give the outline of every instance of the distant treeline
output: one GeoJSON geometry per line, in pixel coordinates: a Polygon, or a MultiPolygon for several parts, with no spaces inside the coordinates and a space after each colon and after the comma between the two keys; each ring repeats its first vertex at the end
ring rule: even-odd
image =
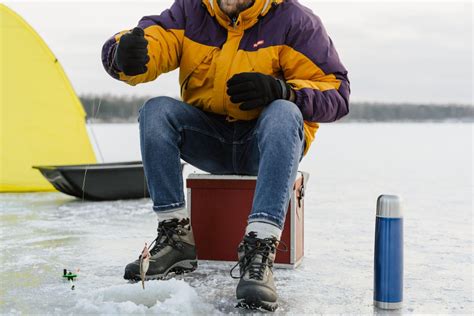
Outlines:
{"type": "MultiPolygon", "coordinates": [[[[351,102],[350,114],[341,121],[348,122],[409,122],[430,121],[434,122],[449,121],[453,121],[474,122],[474,106],[450,104],[442,105],[416,104],[391,104],[385,103],[351,102]]],[[[89,121],[98,122],[137,122],[137,118],[139,109],[149,97],[128,97],[108,95],[97,96],[85,95],[80,97],[87,114],[89,121]]]]}
{"type": "Polygon", "coordinates": [[[342,120],[347,121],[374,122],[408,122],[431,121],[441,122],[442,121],[453,121],[474,122],[474,106],[450,104],[442,105],[418,104],[398,104],[384,103],[352,102],[350,108],[350,114],[342,120]]]}
{"type": "Polygon", "coordinates": [[[98,122],[137,122],[138,113],[140,108],[149,97],[137,97],[123,96],[103,95],[99,96],[91,95],[82,95],[80,99],[85,110],[89,121],[98,122]]]}

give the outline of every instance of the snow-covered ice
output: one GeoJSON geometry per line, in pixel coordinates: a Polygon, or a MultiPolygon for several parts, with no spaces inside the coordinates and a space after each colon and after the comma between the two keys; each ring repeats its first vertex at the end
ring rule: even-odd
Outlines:
{"type": "MultiPolygon", "coordinates": [[[[402,197],[405,216],[405,285],[403,313],[473,313],[473,295],[472,124],[436,124],[343,124],[323,125],[309,154],[299,168],[311,173],[305,204],[305,257],[301,266],[295,270],[277,269],[275,273],[282,314],[347,313],[384,313],[372,307],[373,253],[376,197],[381,193],[397,194],[402,197]]],[[[236,280],[229,277],[230,264],[224,263],[201,263],[197,271],[171,280],[147,282],[145,291],[139,283],[131,284],[122,280],[123,266],[137,257],[145,242],[155,238],[156,219],[149,200],[102,202],[84,202],[59,193],[0,194],[0,248],[1,252],[0,313],[11,314],[194,314],[245,313],[234,308],[236,280]],[[75,290],[61,278],[63,268],[80,269],[75,290]]],[[[137,124],[93,125],[105,161],[140,160],[137,124]]],[[[186,166],[185,175],[196,169],[186,166]]]]}

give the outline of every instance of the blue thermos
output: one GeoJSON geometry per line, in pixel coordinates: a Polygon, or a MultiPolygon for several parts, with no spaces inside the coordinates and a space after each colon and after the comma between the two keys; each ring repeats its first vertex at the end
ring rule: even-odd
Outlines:
{"type": "Polygon", "coordinates": [[[402,307],[403,297],[403,218],[400,206],[400,200],[397,196],[391,195],[380,195],[377,202],[375,234],[374,269],[374,306],[384,309],[398,309],[402,307]]]}

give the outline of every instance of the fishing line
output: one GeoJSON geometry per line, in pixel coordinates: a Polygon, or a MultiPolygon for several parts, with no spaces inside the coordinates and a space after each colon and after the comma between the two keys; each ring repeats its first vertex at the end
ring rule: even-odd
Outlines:
{"type": "MultiPolygon", "coordinates": [[[[93,112],[90,129],[93,136],[94,140],[95,143],[102,161],[103,163],[104,161],[103,156],[96,138],[92,125],[93,125],[92,121],[96,121],[97,118],[99,114],[102,98],[103,97],[100,97],[98,107],[96,112],[94,114],[95,104],[95,99],[94,97],[93,108],[93,112]]],[[[85,172],[84,170],[84,175],[82,187],[82,202],[84,202],[85,198],[85,192],[84,192],[87,174],[90,165],[86,165],[85,172]]],[[[111,61],[107,72],[110,73],[113,69],[113,61],[111,61]]],[[[111,57],[113,58],[116,56],[111,57]]],[[[115,55],[115,51],[114,54],[115,55]]]]}
{"type": "MultiPolygon", "coordinates": [[[[97,123],[95,122],[90,121],[91,125],[90,128],[93,139],[100,157],[102,163],[103,162],[105,161],[101,150],[95,134],[92,124],[97,123]]],[[[98,108],[96,113],[98,113],[99,109],[100,109],[101,101],[102,98],[100,98],[98,108]]],[[[93,112],[94,114],[95,106],[95,100],[94,98],[93,107],[93,112]]],[[[95,121],[95,118],[94,119],[95,121]]]]}
{"type": "MultiPolygon", "coordinates": [[[[97,110],[94,114],[95,104],[95,99],[94,97],[93,108],[93,113],[90,127],[91,133],[97,148],[100,157],[103,163],[104,161],[103,155],[96,137],[92,126],[94,122],[98,117],[100,109],[102,98],[101,96],[99,99],[99,103],[97,109],[97,110]]],[[[86,165],[85,172],[84,170],[84,175],[82,187],[82,202],[86,201],[85,200],[85,192],[84,192],[86,181],[87,173],[90,166],[91,165],[86,165]]],[[[115,51],[112,54],[112,61],[111,61],[107,71],[110,74],[113,69],[113,59],[115,58],[116,48],[115,47],[115,51]]],[[[144,175],[144,199],[146,196],[146,179],[144,175]]],[[[115,44],[118,45],[118,43],[115,44]]]]}
{"type": "MultiPolygon", "coordinates": [[[[93,126],[92,126],[94,122],[97,118],[99,113],[102,99],[100,96],[97,111],[95,111],[95,99],[94,97],[93,106],[93,113],[92,117],[90,121],[90,130],[97,148],[102,162],[104,162],[103,156],[99,146],[99,142],[98,144],[97,139],[93,130],[93,126]]],[[[84,176],[82,186],[82,202],[86,201],[85,200],[85,187],[87,174],[90,164],[87,164],[84,172],[84,176]]]]}
{"type": "Polygon", "coordinates": [[[85,190],[84,192],[85,187],[86,177],[89,165],[86,165],[85,172],[84,170],[84,175],[82,187],[82,202],[86,201],[85,200],[85,190]]]}

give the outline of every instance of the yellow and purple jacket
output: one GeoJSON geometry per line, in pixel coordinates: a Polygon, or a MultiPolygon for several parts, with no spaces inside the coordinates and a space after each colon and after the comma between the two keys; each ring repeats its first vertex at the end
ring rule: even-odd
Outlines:
{"type": "Polygon", "coordinates": [[[226,92],[226,82],[235,74],[245,72],[258,72],[283,79],[294,89],[296,97],[295,103],[303,114],[306,144],[305,153],[306,154],[318,128],[318,122],[329,122],[337,120],[348,113],[350,88],[347,71],[340,61],[337,53],[319,18],[295,0],[256,0],[251,7],[240,13],[239,18],[233,21],[219,8],[217,0],[176,0],[171,8],[158,15],[142,17],[138,25],[145,31],[145,37],[148,41],[148,53],[150,60],[147,65],[147,73],[135,76],[128,76],[113,67],[113,59],[120,37],[130,30],[118,33],[103,44],[102,59],[105,68],[111,76],[132,85],[151,81],[161,74],[180,68],[179,79],[182,101],[207,111],[227,116],[229,120],[251,120],[258,117],[262,109],[247,111],[240,110],[238,104],[233,104],[226,92]]]}

